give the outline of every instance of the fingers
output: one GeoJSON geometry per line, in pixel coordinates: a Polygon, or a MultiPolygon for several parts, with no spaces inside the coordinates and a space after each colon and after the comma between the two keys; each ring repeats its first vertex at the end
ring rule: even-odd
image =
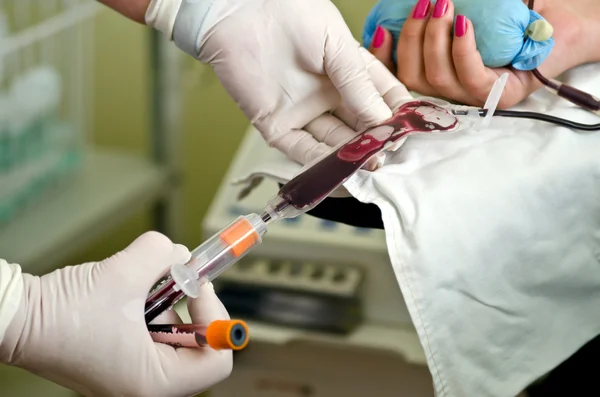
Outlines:
{"type": "Polygon", "coordinates": [[[361,52],[367,66],[370,75],[371,75],[376,88],[383,98],[389,108],[393,111],[397,110],[401,104],[408,99],[412,99],[411,95],[404,85],[399,81],[395,75],[386,68],[384,64],[377,59],[374,55],[363,49],[361,52]]]}
{"type": "Polygon", "coordinates": [[[348,126],[355,131],[359,131],[360,129],[361,122],[356,114],[354,113],[348,108],[344,106],[341,106],[333,112],[333,115],[343,122],[348,126]]]}
{"type": "MultiPolygon", "coordinates": [[[[314,120],[306,126],[306,130],[318,141],[324,142],[328,147],[336,147],[341,143],[350,139],[355,136],[357,132],[366,129],[368,126],[352,113],[348,107],[342,107],[332,114],[325,114],[314,120]]],[[[388,107],[394,111],[399,108],[401,104],[412,98],[405,86],[372,54],[361,48],[360,51],[376,89],[382,96],[388,107]]],[[[370,158],[363,168],[370,170],[374,170],[382,166],[385,160],[385,153],[380,153],[370,158]]],[[[310,160],[314,160],[317,156],[313,156],[310,160]]]]}
{"type": "MultiPolygon", "coordinates": [[[[333,148],[355,136],[357,132],[348,126],[340,119],[330,114],[324,114],[307,125],[306,130],[319,140],[322,141],[332,148],[333,148]]],[[[385,153],[379,153],[368,160],[363,168],[369,170],[374,170],[382,166],[385,160],[385,153]]],[[[313,158],[309,161],[313,161],[317,158],[313,158]]]]}
{"type": "Polygon", "coordinates": [[[387,30],[380,26],[378,26],[375,31],[369,50],[376,58],[380,60],[387,69],[391,72],[395,74],[397,70],[393,61],[393,39],[391,33],[387,30]]]}
{"type": "MultiPolygon", "coordinates": [[[[341,120],[335,116],[330,114],[325,114],[320,116],[308,124],[305,130],[293,130],[271,143],[272,146],[287,154],[288,158],[305,166],[326,155],[336,146],[350,137],[356,135],[356,130],[349,127],[341,120]]],[[[373,160],[369,163],[375,168],[382,163],[381,155],[377,160],[373,160]]]]}
{"type": "Polygon", "coordinates": [[[292,130],[276,139],[271,142],[270,146],[274,147],[287,155],[288,158],[304,166],[319,157],[324,155],[330,151],[331,147],[325,143],[319,141],[311,134],[304,130],[295,129],[297,130],[292,130]]]}
{"type": "MultiPolygon", "coordinates": [[[[337,117],[331,114],[324,114],[308,124],[305,129],[317,140],[324,143],[328,146],[332,148],[345,141],[350,139],[356,135],[356,131],[349,126],[337,117]]],[[[314,158],[309,160],[314,160],[314,158]]]]}
{"type": "Polygon", "coordinates": [[[427,24],[423,46],[425,73],[428,82],[439,95],[446,98],[451,98],[466,103],[473,102],[473,100],[462,86],[456,72],[452,56],[452,29],[454,21],[454,3],[450,0],[438,0],[434,7],[431,18],[427,24]]]}
{"type": "MultiPolygon", "coordinates": [[[[477,50],[474,31],[472,23],[465,16],[457,15],[455,23],[452,51],[453,60],[459,81],[465,90],[476,103],[468,103],[475,105],[482,105],[486,100],[495,82],[501,74],[507,71],[506,69],[491,69],[484,66],[481,56],[477,50]]],[[[527,78],[520,73],[510,73],[506,87],[497,108],[506,108],[515,104],[529,94],[528,89],[529,86],[527,78]]]]}
{"type": "Polygon", "coordinates": [[[431,9],[431,5],[429,0],[418,0],[413,9],[411,14],[404,24],[399,37],[397,45],[397,77],[410,89],[416,91],[424,95],[435,96],[436,92],[428,83],[426,79],[423,46],[424,37],[431,9]]]}
{"type": "Polygon", "coordinates": [[[225,379],[230,375],[233,365],[233,355],[231,350],[214,350],[210,347],[184,348],[173,349],[170,345],[156,344],[162,371],[161,375],[163,393],[158,393],[155,395],[168,395],[173,390],[177,390],[178,395],[184,395],[191,396],[199,394],[225,379]]]}
{"type": "Polygon", "coordinates": [[[477,51],[473,28],[469,20],[464,15],[457,15],[455,23],[453,44],[452,49],[452,57],[457,72],[457,76],[461,84],[470,95],[481,103],[485,102],[491,88],[498,76],[491,70],[485,67],[478,51],[477,51]]]}
{"type": "MultiPolygon", "coordinates": [[[[476,46],[475,33],[471,22],[461,14],[454,18],[454,3],[450,0],[437,0],[432,8],[429,0],[418,0],[402,28],[397,45],[397,76],[406,87],[427,96],[440,97],[461,102],[465,104],[479,106],[484,104],[493,85],[500,75],[509,70],[503,69],[490,69],[484,65],[476,46]]],[[[528,95],[530,85],[527,76],[517,72],[511,72],[505,91],[497,107],[501,108],[510,107],[528,95]]],[[[375,34],[384,38],[372,41],[376,44],[382,41],[378,49],[371,47],[371,52],[384,64],[389,62],[390,53],[387,42],[388,36],[383,28],[375,34]]],[[[393,107],[390,100],[384,96],[385,103],[393,107]]]]}
{"type": "Polygon", "coordinates": [[[369,74],[360,51],[361,47],[359,43],[344,37],[329,35],[326,40],[324,59],[325,71],[338,91],[345,105],[363,122],[369,126],[378,124],[390,118],[392,113],[377,90],[369,74]]]}
{"type": "MultiPolygon", "coordinates": [[[[196,394],[226,378],[232,372],[232,350],[214,350],[208,346],[195,348],[181,348],[175,350],[169,346],[157,344],[157,348],[161,353],[161,362],[168,385],[177,385],[179,389],[190,394],[196,394]]],[[[216,320],[226,320],[230,318],[225,308],[214,292],[213,283],[206,283],[200,289],[200,295],[194,299],[188,299],[188,308],[193,324],[207,325],[216,320]]]]}
{"type": "MultiPolygon", "coordinates": [[[[272,146],[287,154],[289,158],[301,164],[306,165],[325,155],[334,147],[355,135],[359,131],[371,126],[379,124],[392,116],[392,112],[408,99],[412,99],[410,94],[404,85],[377,58],[362,47],[358,47],[356,52],[361,59],[361,65],[367,75],[369,82],[368,86],[373,88],[377,96],[383,103],[386,110],[384,118],[373,124],[374,118],[365,117],[358,112],[349,103],[337,109],[333,115],[327,113],[320,116],[305,126],[304,130],[293,130],[270,142],[272,146]]],[[[369,162],[367,169],[374,169],[381,165],[385,156],[381,154],[369,162]]],[[[350,86],[356,82],[351,80],[350,86]]]]}
{"type": "MultiPolygon", "coordinates": [[[[380,61],[371,53],[364,49],[361,49],[361,54],[367,66],[368,71],[378,92],[382,95],[384,101],[393,112],[398,109],[400,105],[408,100],[412,99],[411,95],[404,85],[399,81],[393,73],[388,70],[384,64],[380,61]]],[[[355,131],[362,131],[368,126],[362,121],[346,107],[342,107],[334,112],[334,115],[355,131]]],[[[334,146],[338,143],[329,144],[334,146]]]]}
{"type": "Polygon", "coordinates": [[[101,266],[108,270],[119,273],[114,279],[128,286],[128,291],[138,299],[141,293],[144,297],[156,282],[165,275],[173,264],[180,263],[186,263],[190,257],[190,252],[185,246],[172,243],[169,238],[157,232],[146,232],[133,242],[124,250],[102,262],[101,266]]]}
{"type": "Polygon", "coordinates": [[[207,325],[216,320],[228,320],[230,317],[224,306],[215,293],[213,284],[209,282],[200,286],[200,295],[196,298],[188,298],[187,304],[192,323],[197,324],[207,325]]]}

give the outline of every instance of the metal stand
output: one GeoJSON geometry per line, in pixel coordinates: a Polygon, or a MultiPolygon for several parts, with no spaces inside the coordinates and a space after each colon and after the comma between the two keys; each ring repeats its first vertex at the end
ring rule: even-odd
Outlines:
{"type": "Polygon", "coordinates": [[[182,117],[180,81],[181,57],[180,51],[158,31],[151,30],[150,35],[150,74],[151,78],[150,87],[150,114],[151,120],[152,154],[154,161],[169,171],[169,183],[165,188],[164,195],[156,203],[153,210],[155,228],[169,237],[173,240],[178,240],[181,236],[180,226],[181,222],[180,200],[181,192],[180,181],[181,175],[180,168],[179,153],[181,134],[181,121],[182,117]]]}

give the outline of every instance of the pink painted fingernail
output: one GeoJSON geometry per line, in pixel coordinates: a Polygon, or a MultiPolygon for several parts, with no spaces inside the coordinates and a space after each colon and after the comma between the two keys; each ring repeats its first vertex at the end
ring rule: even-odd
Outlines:
{"type": "Polygon", "coordinates": [[[433,17],[436,18],[440,18],[445,15],[446,12],[448,7],[448,0],[437,0],[433,11],[433,17]]]}
{"type": "Polygon", "coordinates": [[[383,43],[385,37],[385,33],[382,27],[381,26],[377,26],[373,39],[372,44],[373,48],[380,48],[383,43]]]}
{"type": "Polygon", "coordinates": [[[467,19],[466,17],[462,15],[458,15],[456,18],[455,26],[454,31],[455,29],[455,36],[460,37],[464,36],[467,30],[467,19]]]}
{"type": "Polygon", "coordinates": [[[428,0],[418,0],[418,2],[414,10],[413,14],[413,18],[416,19],[422,19],[426,17],[428,15],[430,6],[430,1],[428,0]]]}

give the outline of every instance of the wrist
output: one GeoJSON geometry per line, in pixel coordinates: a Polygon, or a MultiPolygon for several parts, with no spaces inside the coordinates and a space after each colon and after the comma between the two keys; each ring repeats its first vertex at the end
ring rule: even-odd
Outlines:
{"type": "Polygon", "coordinates": [[[240,4],[248,0],[238,1],[234,6],[222,1],[219,7],[213,7],[215,0],[188,1],[178,0],[151,0],[146,12],[146,24],[151,27],[161,32],[170,40],[174,41],[176,46],[194,58],[198,57],[203,40],[206,35],[208,30],[214,26],[220,18],[231,12],[240,4]]]}
{"type": "Polygon", "coordinates": [[[145,20],[147,25],[163,33],[169,40],[173,40],[173,32],[175,21],[181,5],[182,0],[151,0],[147,8],[145,15],[145,20]]]}
{"type": "MultiPolygon", "coordinates": [[[[598,51],[590,51],[591,48],[598,48],[600,44],[600,24],[594,21],[600,21],[600,1],[594,0],[574,0],[569,2],[562,0],[536,0],[534,9],[553,26],[554,47],[546,60],[542,63],[538,69],[546,78],[555,78],[571,68],[587,63],[600,61],[598,51]]],[[[529,92],[533,92],[543,86],[530,72],[524,78],[529,86],[529,92]]],[[[528,0],[523,1],[528,5],[528,0]]]]}
{"type": "Polygon", "coordinates": [[[0,264],[0,362],[7,364],[12,364],[14,360],[14,354],[21,338],[23,328],[26,320],[27,306],[27,290],[25,278],[31,276],[22,274],[19,266],[15,265],[10,265],[5,262],[0,264]]]}
{"type": "Polygon", "coordinates": [[[150,0],[97,0],[101,3],[114,10],[124,16],[130,19],[139,23],[144,23],[144,13],[147,7],[150,0]]]}
{"type": "Polygon", "coordinates": [[[536,0],[540,5],[539,13],[553,25],[555,40],[563,62],[568,64],[568,69],[585,63],[600,62],[600,51],[594,50],[600,47],[600,1],[596,0],[536,0]]]}

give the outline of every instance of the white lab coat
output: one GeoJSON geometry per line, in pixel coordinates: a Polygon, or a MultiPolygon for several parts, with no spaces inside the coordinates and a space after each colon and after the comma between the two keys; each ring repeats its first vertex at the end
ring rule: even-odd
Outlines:
{"type": "Polygon", "coordinates": [[[2,342],[5,332],[17,311],[19,306],[22,295],[23,285],[20,266],[8,263],[4,260],[0,258],[0,343],[2,342]]]}

